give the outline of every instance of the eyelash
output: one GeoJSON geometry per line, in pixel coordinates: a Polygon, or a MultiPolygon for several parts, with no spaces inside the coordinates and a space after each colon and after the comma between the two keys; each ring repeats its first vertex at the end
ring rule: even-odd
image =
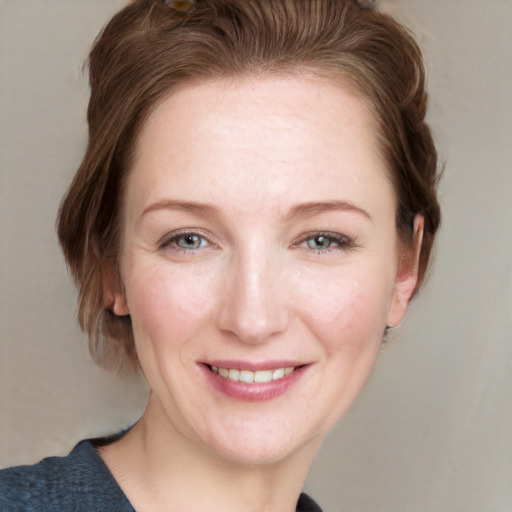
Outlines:
{"type": "Polygon", "coordinates": [[[355,247],[355,242],[346,236],[338,233],[328,232],[315,232],[307,234],[307,235],[299,240],[298,243],[294,244],[294,247],[299,247],[306,243],[306,249],[313,251],[316,254],[322,254],[348,250],[355,247]],[[313,241],[322,238],[329,242],[329,246],[323,249],[319,249],[309,246],[308,242],[313,241]]]}
{"type": "MultiPolygon", "coordinates": [[[[305,248],[316,254],[323,254],[349,250],[355,247],[355,242],[346,236],[338,233],[328,232],[313,232],[306,235],[297,242],[293,244],[292,248],[298,248],[306,244],[305,248]],[[315,248],[310,246],[308,242],[323,238],[329,245],[325,248],[315,248]]],[[[172,233],[166,236],[160,241],[158,245],[160,249],[166,249],[173,245],[172,250],[178,253],[185,254],[189,254],[203,249],[207,246],[212,245],[209,239],[199,232],[190,230],[185,230],[172,233]],[[178,241],[187,237],[198,237],[200,246],[188,248],[178,246],[178,241]]]]}
{"type": "Polygon", "coordinates": [[[172,250],[178,253],[185,254],[193,253],[197,251],[206,248],[202,244],[206,243],[206,245],[211,245],[210,240],[198,231],[185,230],[183,231],[174,232],[166,236],[160,241],[158,245],[160,249],[164,249],[168,248],[173,245],[172,250]],[[180,247],[178,244],[178,240],[187,238],[188,237],[196,237],[199,239],[201,246],[194,248],[195,247],[190,248],[180,247]]]}

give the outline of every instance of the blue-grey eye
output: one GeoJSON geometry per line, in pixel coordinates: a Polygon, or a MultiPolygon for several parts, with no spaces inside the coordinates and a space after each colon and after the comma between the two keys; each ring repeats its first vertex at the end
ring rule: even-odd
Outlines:
{"type": "Polygon", "coordinates": [[[325,250],[330,248],[333,242],[331,238],[327,236],[323,235],[318,235],[308,239],[307,244],[310,249],[317,250],[325,250]]]}
{"type": "Polygon", "coordinates": [[[185,235],[180,235],[175,238],[175,242],[177,246],[183,249],[187,249],[192,250],[200,248],[204,243],[204,239],[200,236],[196,234],[183,234],[185,235]]]}

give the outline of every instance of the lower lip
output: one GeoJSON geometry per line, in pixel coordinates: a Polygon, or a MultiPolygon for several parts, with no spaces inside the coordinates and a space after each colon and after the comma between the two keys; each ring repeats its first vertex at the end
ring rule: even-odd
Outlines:
{"type": "Polygon", "coordinates": [[[218,391],[230,397],[241,401],[254,402],[271,400],[284,394],[301,379],[309,365],[302,366],[297,368],[289,375],[280,379],[266,383],[247,383],[239,381],[233,381],[211,371],[207,365],[202,364],[200,366],[205,377],[212,386],[218,391]]]}

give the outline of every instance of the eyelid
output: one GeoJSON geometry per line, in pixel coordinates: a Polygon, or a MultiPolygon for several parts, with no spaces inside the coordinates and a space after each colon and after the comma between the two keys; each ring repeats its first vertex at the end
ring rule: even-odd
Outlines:
{"type": "Polygon", "coordinates": [[[335,248],[321,249],[316,250],[312,249],[308,249],[313,252],[321,253],[341,251],[353,248],[356,246],[355,241],[348,236],[337,232],[318,230],[320,231],[311,231],[301,236],[297,241],[292,244],[292,248],[299,248],[302,244],[315,237],[325,237],[338,245],[335,248]]]}
{"type": "MultiPolygon", "coordinates": [[[[194,235],[198,236],[203,239],[208,243],[208,246],[216,246],[209,236],[204,233],[203,230],[196,228],[182,228],[168,233],[161,238],[157,243],[158,248],[163,249],[167,247],[175,240],[180,237],[190,235],[194,235]]],[[[180,250],[188,252],[192,252],[195,250],[200,250],[203,248],[195,249],[186,249],[176,246],[175,248],[176,252],[180,250]]]]}

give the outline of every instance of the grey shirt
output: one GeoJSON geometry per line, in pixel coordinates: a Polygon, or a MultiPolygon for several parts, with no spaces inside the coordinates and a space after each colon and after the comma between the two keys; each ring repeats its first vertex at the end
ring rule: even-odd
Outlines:
{"type": "MultiPolygon", "coordinates": [[[[104,444],[107,440],[84,440],[77,445],[67,457],[49,457],[34,465],[13,467],[0,471],[0,512],[6,512],[121,512],[136,512],[97,453],[94,446],[104,444]]],[[[316,503],[305,494],[301,494],[297,506],[297,512],[322,512],[316,503]]]]}

